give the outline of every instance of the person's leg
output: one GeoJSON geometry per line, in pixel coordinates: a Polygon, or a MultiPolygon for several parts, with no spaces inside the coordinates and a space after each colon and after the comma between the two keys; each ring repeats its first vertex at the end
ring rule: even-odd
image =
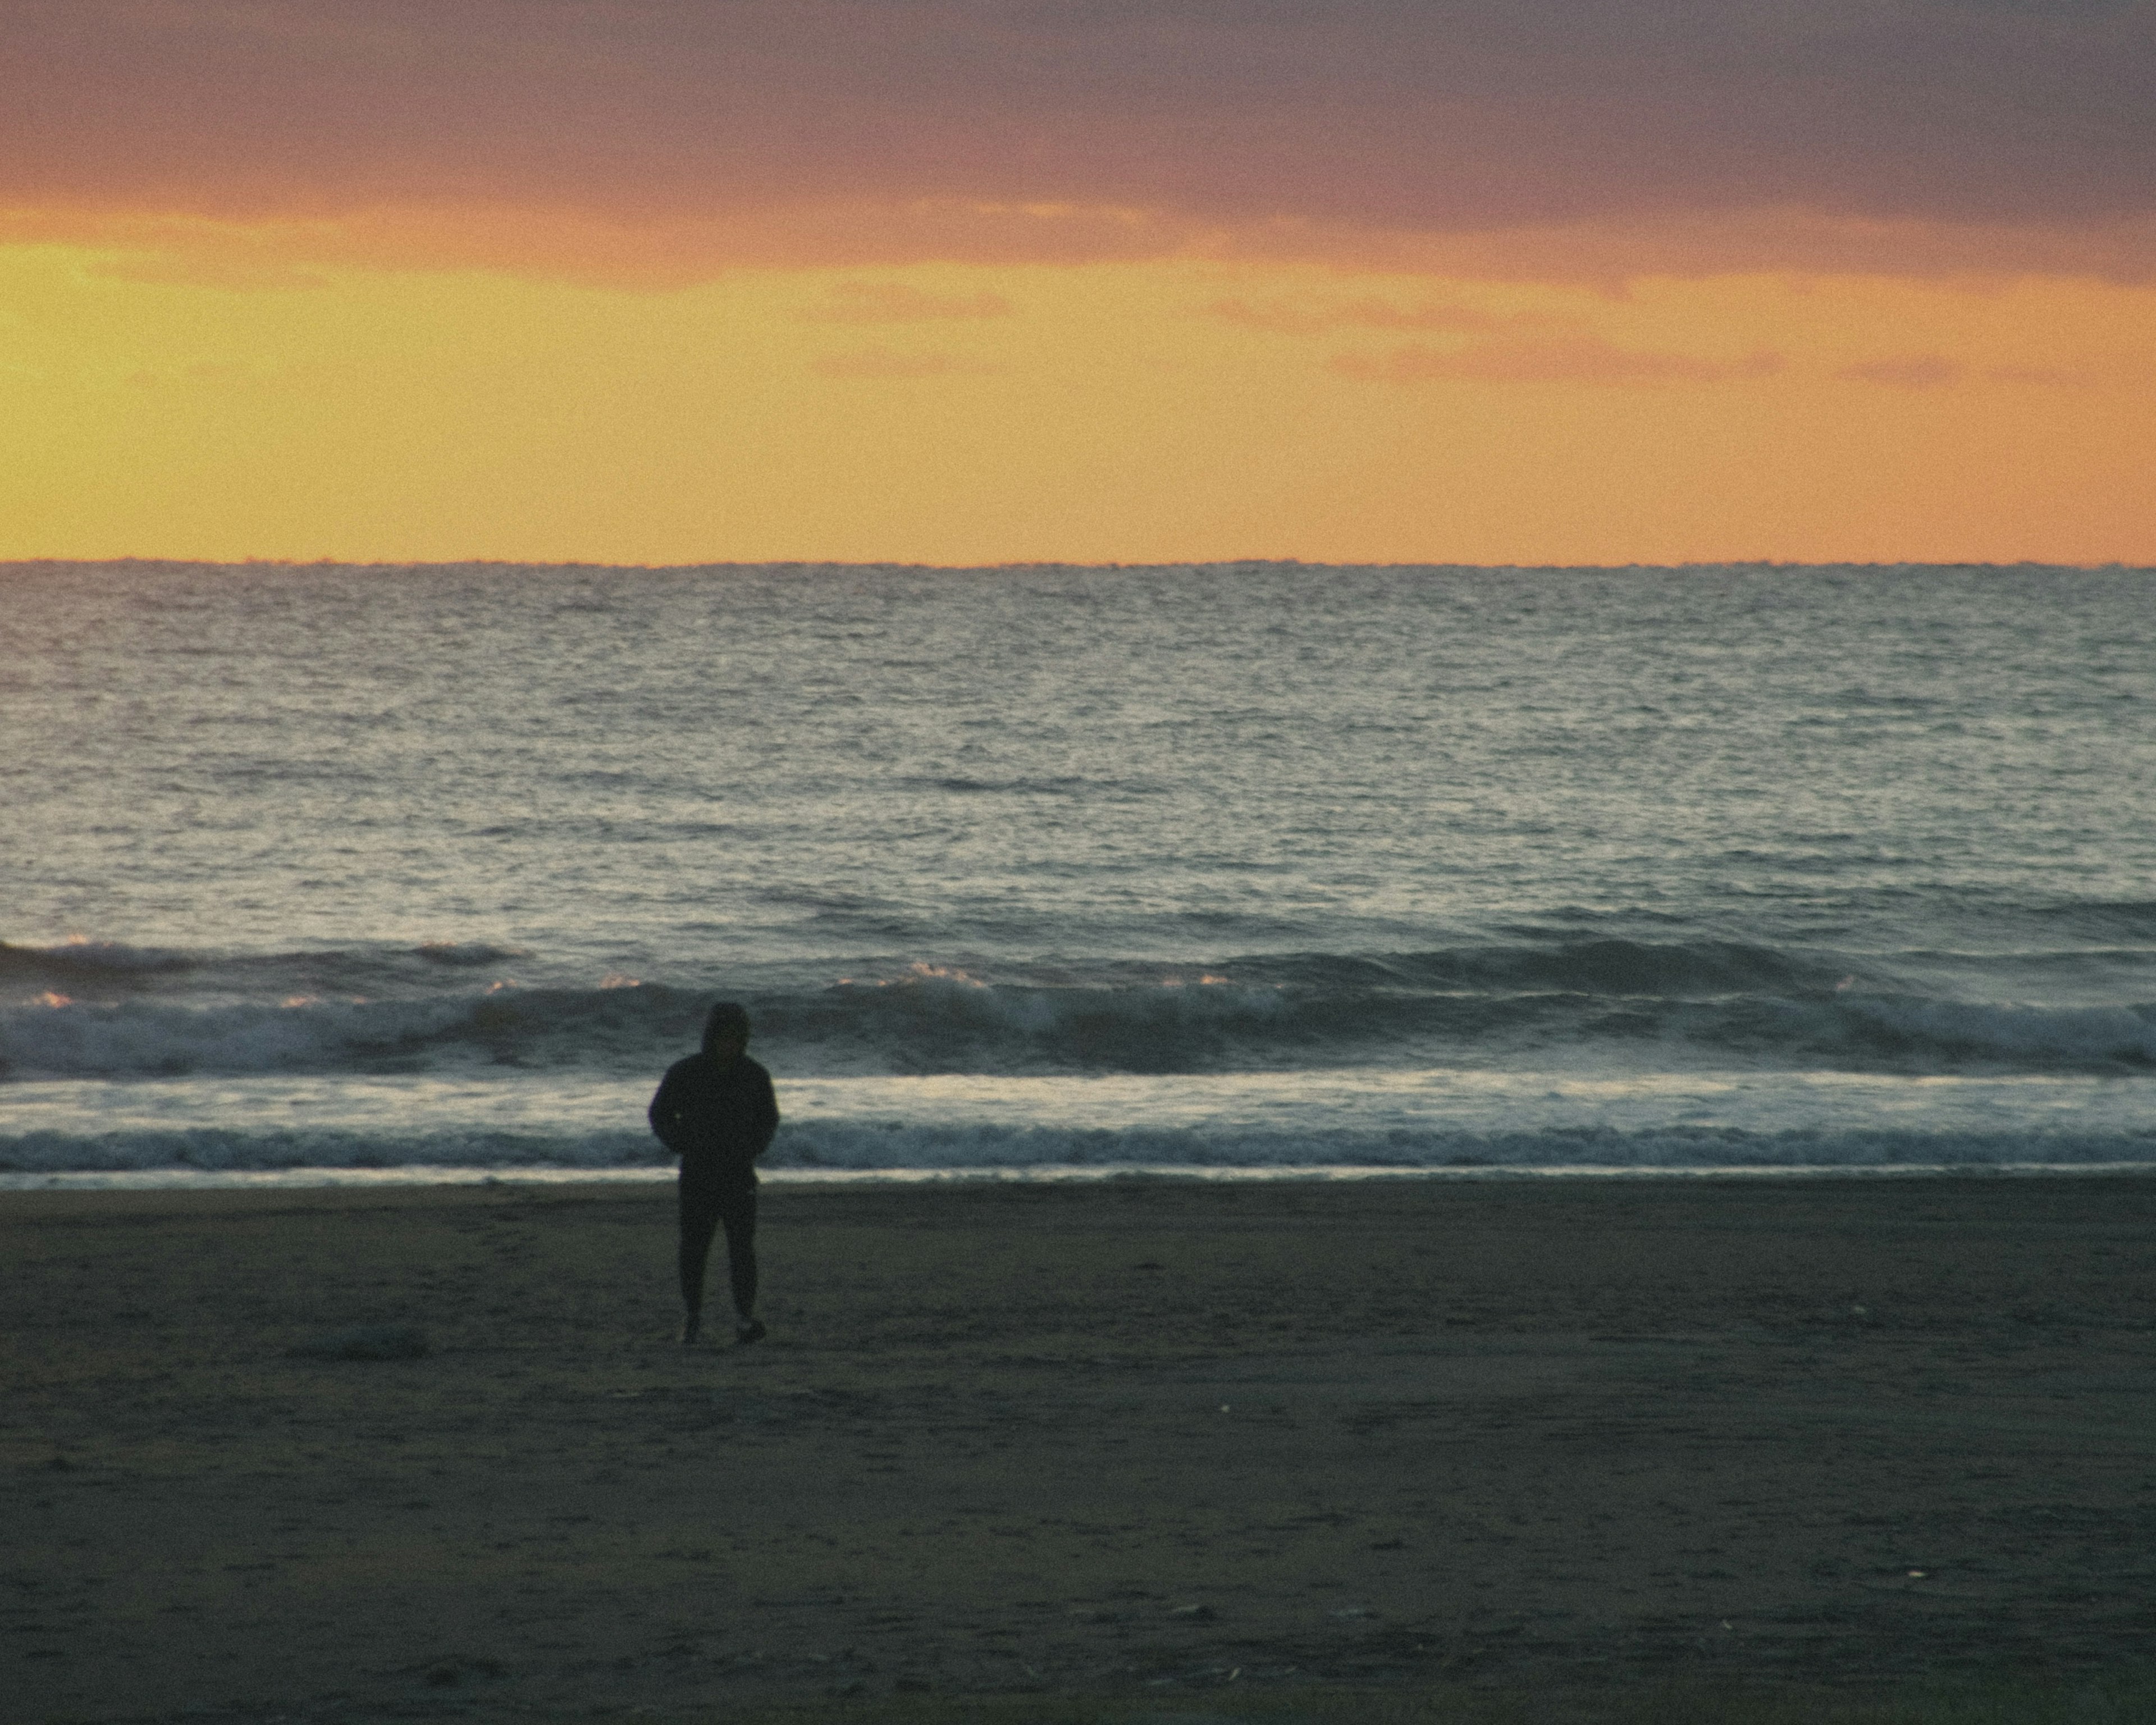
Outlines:
{"type": "Polygon", "coordinates": [[[684,1316],[681,1339],[685,1343],[695,1341],[700,1331],[704,1281],[709,1251],[720,1220],[719,1194],[707,1180],[695,1178],[685,1165],[679,1185],[679,1231],[678,1266],[684,1316]]]}
{"type": "Polygon", "coordinates": [[[737,1316],[737,1339],[744,1342],[759,1339],[765,1332],[755,1316],[757,1286],[757,1269],[754,1244],[757,1191],[753,1184],[728,1189],[724,1194],[717,1214],[725,1228],[728,1252],[732,1293],[737,1316]]]}

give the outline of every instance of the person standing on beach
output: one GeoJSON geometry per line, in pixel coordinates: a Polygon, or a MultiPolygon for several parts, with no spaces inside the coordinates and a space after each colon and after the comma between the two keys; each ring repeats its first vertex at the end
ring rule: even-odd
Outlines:
{"type": "Polygon", "coordinates": [[[700,1051],[674,1064],[665,1075],[647,1111],[652,1131],[680,1159],[678,1265],[684,1316],[680,1340],[689,1345],[700,1337],[705,1270],[715,1232],[723,1224],[726,1238],[737,1346],[757,1342],[767,1333],[755,1316],[758,1279],[754,1248],[757,1183],[754,1164],[769,1144],[780,1119],[768,1071],[746,1055],[751,1022],[742,1006],[724,1002],[711,1009],[700,1051]]]}

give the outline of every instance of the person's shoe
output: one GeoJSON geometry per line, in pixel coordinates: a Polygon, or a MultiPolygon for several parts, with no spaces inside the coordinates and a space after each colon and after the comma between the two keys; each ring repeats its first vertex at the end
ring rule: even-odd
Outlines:
{"type": "Polygon", "coordinates": [[[690,1345],[697,1342],[700,1337],[701,1326],[701,1316],[697,1314],[690,1314],[685,1317],[681,1325],[679,1339],[682,1345],[690,1345]]]}
{"type": "Polygon", "coordinates": [[[765,1327],[759,1322],[752,1319],[738,1323],[736,1327],[736,1346],[745,1346],[763,1339],[767,1333],[765,1327]]]}

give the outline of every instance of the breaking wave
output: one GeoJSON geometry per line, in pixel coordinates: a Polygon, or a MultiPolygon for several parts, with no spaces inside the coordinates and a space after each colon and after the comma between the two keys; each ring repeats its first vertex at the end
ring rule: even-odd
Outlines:
{"type": "MultiPolygon", "coordinates": [[[[958,966],[874,960],[838,978],[728,988],[752,1008],[760,1048],[794,1073],[1224,1072],[1336,1066],[1497,1062],[1558,1050],[1653,1044],[1671,1057],[1882,1070],[2142,1071],[2156,1065],[2156,998],[2097,1005],[1966,998],[1986,983],[2073,971],[2073,955],[2015,954],[2014,978],[1958,959],[1947,997],[1936,982],[1832,952],[1793,953],[1732,942],[1521,942],[1392,954],[1274,953],[1196,966],[1132,961],[1002,965],[987,975],[958,966]]],[[[485,973],[531,956],[485,943],[225,957],[88,943],[0,949],[0,1077],[16,1079],[398,1071],[541,1064],[625,1073],[654,1070],[694,1042],[714,989],[610,975],[593,985],[526,985],[485,973]]],[[[2086,975],[2156,994],[2156,955],[2111,949],[2087,957],[2086,975]]]]}
{"type": "Polygon", "coordinates": [[[14,1078],[159,1076],[419,1070],[437,1063],[515,1065],[563,1043],[585,1063],[648,1065],[667,1040],[680,1041],[697,1017],[692,999],[663,988],[630,985],[587,990],[493,988],[479,994],[416,1000],[328,1000],[303,996],[274,1004],[249,1003],[197,1006],[141,1001],[103,1004],[55,998],[0,1010],[0,1076],[14,1078]]]}
{"type": "Polygon", "coordinates": [[[495,966],[529,956],[523,949],[479,942],[429,941],[415,945],[236,955],[136,947],[122,942],[78,939],[44,947],[0,943],[0,991],[71,989],[91,999],[110,1002],[142,993],[171,993],[177,985],[191,992],[249,993],[307,988],[345,993],[426,983],[439,973],[495,966]]]}

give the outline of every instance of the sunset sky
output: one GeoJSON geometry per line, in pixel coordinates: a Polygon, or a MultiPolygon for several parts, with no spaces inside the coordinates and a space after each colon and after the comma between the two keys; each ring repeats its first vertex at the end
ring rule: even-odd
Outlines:
{"type": "Polygon", "coordinates": [[[2129,0],[9,0],[0,60],[0,557],[594,560],[1665,562],[1730,559],[2156,561],[2156,4],[2129,0]]]}

